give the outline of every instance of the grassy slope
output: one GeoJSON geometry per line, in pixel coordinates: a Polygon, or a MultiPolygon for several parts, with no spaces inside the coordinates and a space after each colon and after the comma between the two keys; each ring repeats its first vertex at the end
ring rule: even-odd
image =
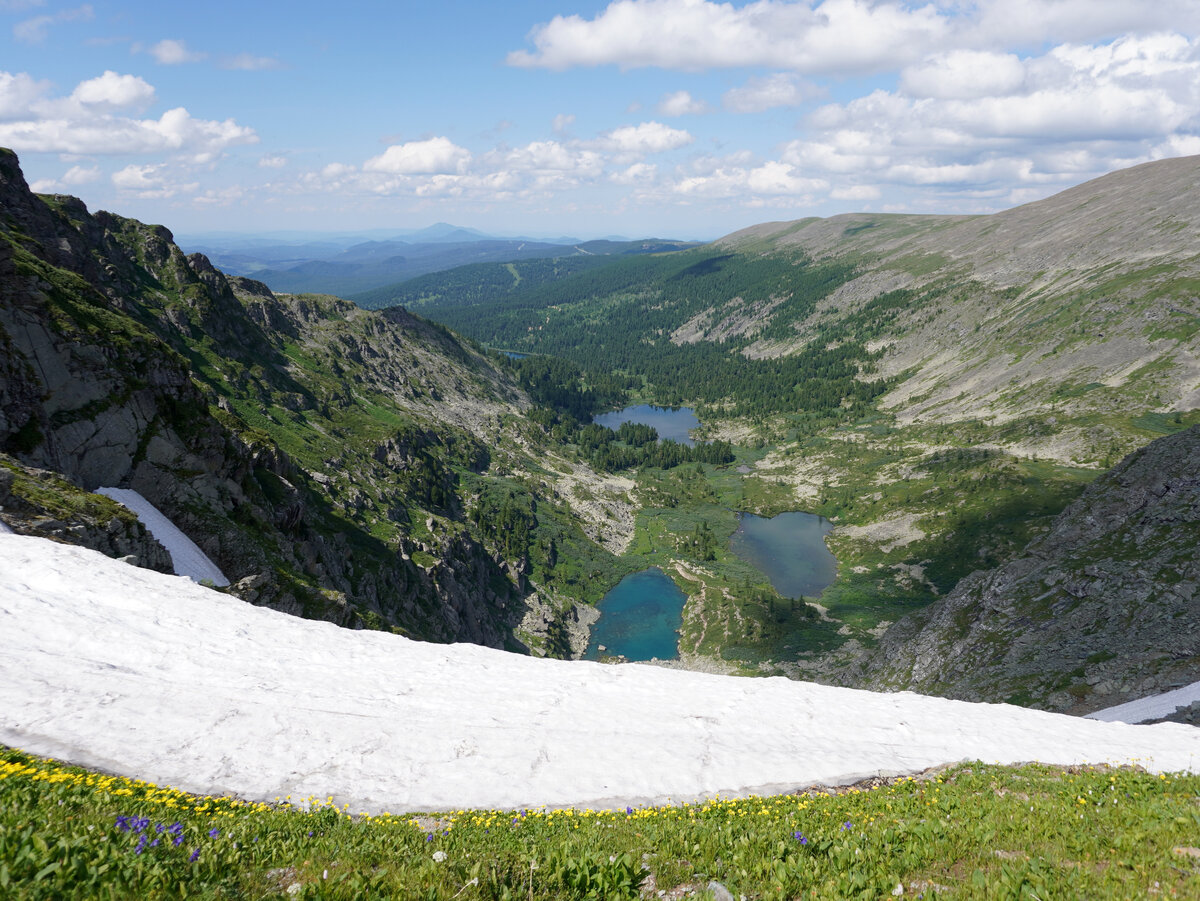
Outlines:
{"type": "Polygon", "coordinates": [[[612,810],[453,811],[439,816],[354,816],[319,799],[283,799],[274,806],[192,796],[171,789],[82,770],[0,748],[0,893],[13,899],[298,897],[329,898],[391,897],[405,899],[639,898],[641,891],[703,892],[712,880],[749,899],[891,897],[957,898],[1093,898],[1194,897],[1199,888],[1200,776],[1152,776],[1135,768],[961,765],[921,778],[829,794],[820,791],[775,797],[685,802],[671,807],[612,810]]]}

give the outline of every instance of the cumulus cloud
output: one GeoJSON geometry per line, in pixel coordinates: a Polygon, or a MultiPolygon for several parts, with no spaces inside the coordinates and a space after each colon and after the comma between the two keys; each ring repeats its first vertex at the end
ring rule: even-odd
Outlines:
{"type": "Polygon", "coordinates": [[[743,86],[727,91],[722,97],[723,106],[728,110],[738,113],[755,113],[778,107],[794,107],[823,94],[822,89],[789,73],[776,73],[769,76],[752,78],[743,86]]]}
{"type": "Polygon", "coordinates": [[[808,72],[838,73],[876,71],[901,63],[940,43],[950,30],[949,21],[931,4],[915,7],[905,3],[862,0],[827,0],[817,3],[762,0],[740,7],[708,0],[615,0],[592,20],[577,15],[557,17],[533,29],[529,36],[535,51],[517,50],[507,56],[509,65],[556,69],[613,64],[626,68],[650,66],[687,70],[751,66],[808,72]]]}
{"type": "Polygon", "coordinates": [[[0,71],[0,121],[20,118],[30,115],[33,108],[49,91],[51,87],[49,82],[36,80],[26,73],[13,74],[0,71]]]}
{"type": "Polygon", "coordinates": [[[91,4],[85,4],[79,7],[61,11],[57,13],[38,16],[25,20],[13,26],[13,35],[19,41],[24,43],[35,44],[43,43],[47,38],[50,27],[62,23],[92,20],[94,13],[91,4]]]}
{"type": "Polygon", "coordinates": [[[823,106],[808,118],[809,137],[787,144],[780,157],[813,173],[848,176],[863,172],[874,183],[945,188],[1014,197],[1019,189],[1037,186],[1049,188],[1153,157],[1175,137],[1200,132],[1200,46],[1181,35],[1128,36],[1100,45],[1063,44],[1031,59],[985,51],[958,51],[921,60],[904,70],[897,91],[878,90],[848,102],[823,106]]]}
{"type": "Polygon", "coordinates": [[[146,50],[161,65],[177,65],[200,61],[206,58],[206,53],[193,51],[188,48],[183,40],[171,39],[163,39],[146,50]]]}
{"type": "Polygon", "coordinates": [[[692,114],[700,114],[708,111],[708,105],[700,100],[693,98],[687,90],[680,90],[663,96],[656,108],[661,115],[673,117],[692,114]]]}
{"type": "Polygon", "coordinates": [[[576,119],[575,115],[571,114],[557,114],[552,121],[552,129],[555,134],[564,134],[568,132],[576,119]]]}
{"type": "Polygon", "coordinates": [[[157,119],[141,119],[128,115],[131,108],[141,108],[154,100],[154,87],[138,77],[107,71],[100,76],[80,82],[68,97],[50,98],[48,85],[32,80],[27,74],[0,72],[0,144],[21,151],[83,155],[98,154],[138,154],[166,152],[212,156],[232,146],[259,141],[253,129],[239,125],[233,120],[216,121],[193,118],[183,106],[168,110],[157,119]]]}
{"type": "Polygon", "coordinates": [[[171,179],[169,170],[165,164],[137,165],[131,164],[114,173],[111,177],[111,181],[118,190],[143,199],[169,199],[181,194],[195,194],[199,189],[199,184],[195,182],[182,183],[171,179]]]}
{"type": "Polygon", "coordinates": [[[435,137],[427,140],[391,145],[380,155],[367,160],[363,168],[368,171],[405,175],[412,174],[450,173],[461,171],[471,160],[470,152],[444,137],[435,137]]]}
{"type": "Polygon", "coordinates": [[[946,99],[970,99],[979,97],[1012,95],[1021,89],[1025,80],[1025,66],[1016,55],[982,51],[956,50],[923,61],[907,68],[901,74],[901,89],[910,96],[946,99]]]}
{"type": "Polygon", "coordinates": [[[662,152],[677,149],[693,142],[694,138],[687,131],[676,129],[655,121],[650,121],[634,126],[623,126],[607,132],[599,139],[599,145],[608,150],[624,155],[642,155],[662,152]]]}
{"type": "Polygon", "coordinates": [[[111,70],[106,70],[101,76],[80,82],[69,97],[77,103],[98,110],[112,110],[130,107],[143,108],[153,101],[156,89],[139,77],[130,75],[121,75],[111,70]]]}
{"type": "Polygon", "coordinates": [[[824,179],[805,177],[795,166],[779,161],[769,161],[757,166],[722,166],[707,174],[685,177],[675,182],[672,188],[677,194],[714,198],[737,197],[751,195],[810,195],[827,190],[830,184],[824,179]]]}

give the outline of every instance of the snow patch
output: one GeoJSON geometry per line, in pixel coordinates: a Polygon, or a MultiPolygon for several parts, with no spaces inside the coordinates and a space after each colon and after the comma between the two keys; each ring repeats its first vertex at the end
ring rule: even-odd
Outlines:
{"type": "Polygon", "coordinates": [[[737,678],[641,666],[534,659],[476,646],[420,643],[387,633],[348,630],[259,608],[184,580],[123,564],[87,549],[16,535],[0,538],[0,743],[199,793],[234,793],[249,799],[327,797],[358,812],[562,805],[613,807],[726,795],[779,792],[819,783],[846,783],[875,775],[899,775],[958,760],[1120,763],[1135,759],[1152,771],[1200,771],[1200,730],[1179,724],[1140,726],[1101,722],[1002,705],[975,704],[901,693],[881,694],[774,678],[737,678]]]}
{"type": "Polygon", "coordinates": [[[228,586],[230,582],[212,560],[189,538],[153,505],[136,491],[102,486],[95,491],[120,503],[134,513],[147,529],[171,554],[175,575],[184,575],[197,582],[208,580],[218,587],[228,586]]]}
{"type": "Polygon", "coordinates": [[[0,534],[12,534],[13,530],[5,523],[2,521],[0,521],[0,534]]]}
{"type": "Polygon", "coordinates": [[[1186,686],[1163,693],[1113,706],[1087,714],[1086,718],[1107,722],[1121,722],[1134,724],[1171,715],[1180,707],[1186,707],[1200,700],[1200,680],[1186,686]]]}

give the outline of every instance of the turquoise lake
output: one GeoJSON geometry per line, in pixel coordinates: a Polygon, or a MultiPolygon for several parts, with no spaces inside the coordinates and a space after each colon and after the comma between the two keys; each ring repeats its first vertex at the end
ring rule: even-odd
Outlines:
{"type": "Polygon", "coordinates": [[[750,514],[739,514],[739,525],[730,542],[730,548],[738,557],[759,569],[781,596],[793,598],[818,596],[836,577],[837,560],[824,544],[824,537],[833,527],[829,521],[817,515],[800,512],[788,512],[769,519],[750,514]]]}
{"type": "Polygon", "coordinates": [[[675,659],[678,655],[678,632],[682,624],[682,610],[687,597],[661,569],[653,568],[624,577],[596,606],[602,614],[592,630],[590,642],[585,659],[598,660],[601,644],[605,647],[604,653],[612,656],[621,655],[634,662],[653,659],[675,659]]]}
{"type": "Polygon", "coordinates": [[[602,414],[594,417],[594,423],[616,430],[622,423],[629,422],[648,425],[655,428],[660,439],[671,439],[688,446],[695,446],[688,434],[690,430],[701,425],[692,408],[682,407],[672,409],[650,405],[633,405],[618,411],[602,414]]]}

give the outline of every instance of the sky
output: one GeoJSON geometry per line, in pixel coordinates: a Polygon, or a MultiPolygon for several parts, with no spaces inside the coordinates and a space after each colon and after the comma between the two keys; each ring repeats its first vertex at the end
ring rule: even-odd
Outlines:
{"type": "Polygon", "coordinates": [[[0,0],[0,145],[15,149],[35,191],[77,194],[90,206],[166,225],[177,233],[413,229],[445,221],[495,234],[713,238],[753,223],[849,212],[983,213],[1035,200],[1112,170],[1155,159],[1200,153],[1200,0],[764,0],[722,3],[705,0],[342,2],[332,6],[265,1],[196,3],[0,0]]]}

